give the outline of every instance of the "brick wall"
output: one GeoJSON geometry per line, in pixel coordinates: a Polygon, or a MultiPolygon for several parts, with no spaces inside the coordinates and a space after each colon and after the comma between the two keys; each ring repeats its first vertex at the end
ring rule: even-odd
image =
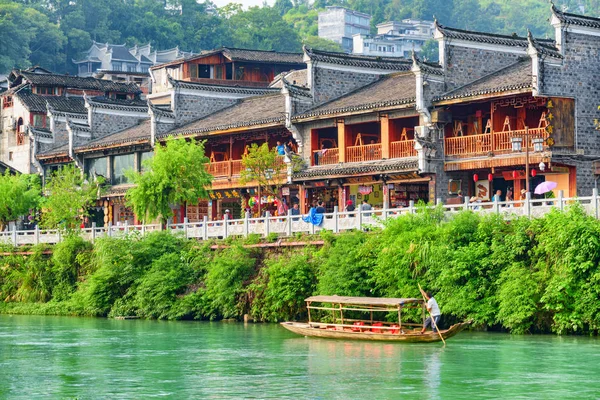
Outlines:
{"type": "Polygon", "coordinates": [[[371,83],[377,80],[381,76],[374,74],[368,74],[350,71],[342,71],[324,68],[314,67],[314,87],[313,91],[315,104],[321,104],[333,100],[371,83]]]}
{"type": "Polygon", "coordinates": [[[446,52],[446,78],[449,91],[450,90],[464,85],[498,70],[514,63],[521,57],[526,57],[525,53],[521,55],[496,51],[468,48],[450,45],[447,45],[446,52]]]}
{"type": "Polygon", "coordinates": [[[178,124],[185,124],[197,120],[230,106],[234,105],[238,100],[231,98],[221,98],[213,97],[176,94],[175,97],[175,112],[178,124]]]}
{"type": "Polygon", "coordinates": [[[115,113],[102,113],[94,112],[92,118],[91,124],[93,138],[96,139],[118,132],[136,125],[140,122],[140,116],[134,115],[119,115],[115,113]]]}

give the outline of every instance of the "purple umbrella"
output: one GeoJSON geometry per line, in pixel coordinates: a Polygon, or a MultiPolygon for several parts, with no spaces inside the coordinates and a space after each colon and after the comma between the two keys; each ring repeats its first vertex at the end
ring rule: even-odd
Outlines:
{"type": "Polygon", "coordinates": [[[550,181],[545,181],[540,184],[535,188],[534,193],[540,195],[551,191],[556,188],[558,184],[556,182],[550,181]]]}

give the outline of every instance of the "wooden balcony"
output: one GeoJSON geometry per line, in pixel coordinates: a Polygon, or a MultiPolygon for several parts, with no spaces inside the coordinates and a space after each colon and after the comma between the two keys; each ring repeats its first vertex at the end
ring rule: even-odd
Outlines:
{"type": "Polygon", "coordinates": [[[359,162],[377,160],[382,160],[381,143],[377,143],[373,144],[354,146],[350,146],[346,148],[346,162],[359,162]]]}
{"type": "Polygon", "coordinates": [[[415,141],[413,140],[405,140],[401,141],[390,142],[390,158],[396,158],[415,157],[417,156],[417,152],[415,148],[414,149],[415,141]]]}
{"type": "Polygon", "coordinates": [[[188,81],[197,83],[201,83],[217,85],[228,86],[240,86],[245,87],[264,88],[269,87],[270,81],[257,81],[241,80],[221,79],[199,78],[192,78],[188,77],[183,79],[184,81],[188,81]]]}
{"type": "MultiPolygon", "coordinates": [[[[525,142],[525,129],[518,130],[495,132],[486,134],[450,137],[445,139],[445,152],[446,156],[463,157],[471,157],[485,155],[490,152],[497,154],[509,153],[512,152],[512,146],[511,139],[514,137],[521,137],[525,142]]],[[[528,144],[530,151],[533,151],[532,139],[538,138],[547,139],[548,135],[545,128],[529,128],[529,142],[528,144]]],[[[525,145],[523,145],[523,150],[525,149],[525,145]]]]}
{"type": "MultiPolygon", "coordinates": [[[[214,178],[219,179],[228,178],[234,176],[240,176],[241,172],[243,169],[243,164],[242,160],[230,160],[226,161],[214,162],[205,164],[208,173],[210,173],[214,178]]],[[[277,161],[278,166],[285,166],[284,156],[279,156],[277,161]]]]}
{"type": "Polygon", "coordinates": [[[312,158],[313,165],[326,165],[335,164],[339,163],[339,148],[333,148],[331,149],[327,149],[323,155],[323,150],[317,150],[313,151],[313,160],[312,158]]]}

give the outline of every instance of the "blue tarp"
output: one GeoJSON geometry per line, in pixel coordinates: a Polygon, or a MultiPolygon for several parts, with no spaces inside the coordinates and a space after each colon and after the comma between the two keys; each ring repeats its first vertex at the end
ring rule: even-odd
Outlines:
{"type": "Polygon", "coordinates": [[[323,221],[324,215],[321,213],[317,213],[315,208],[314,207],[310,209],[308,214],[307,215],[302,217],[303,221],[305,222],[312,223],[313,225],[320,226],[323,221]]]}

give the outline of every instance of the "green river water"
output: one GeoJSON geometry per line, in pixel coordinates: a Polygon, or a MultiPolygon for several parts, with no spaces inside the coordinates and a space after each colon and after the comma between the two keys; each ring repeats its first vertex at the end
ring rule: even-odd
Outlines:
{"type": "Polygon", "coordinates": [[[191,322],[121,321],[102,319],[0,315],[0,398],[18,399],[61,398],[93,399],[199,398],[384,399],[459,399],[482,398],[526,399],[600,398],[600,340],[596,338],[543,336],[513,336],[506,334],[464,332],[449,340],[445,348],[440,344],[404,344],[337,341],[299,337],[274,324],[259,324],[191,322]]]}

